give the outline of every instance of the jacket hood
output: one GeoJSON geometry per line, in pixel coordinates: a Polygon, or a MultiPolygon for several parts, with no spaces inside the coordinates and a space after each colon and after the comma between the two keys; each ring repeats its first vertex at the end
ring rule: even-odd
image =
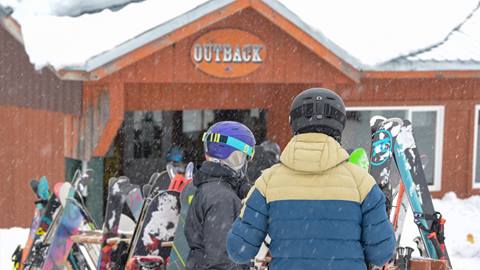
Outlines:
{"type": "Polygon", "coordinates": [[[348,154],[335,139],[324,134],[320,133],[307,133],[294,136],[290,141],[282,153],[280,159],[282,164],[296,171],[313,172],[322,172],[334,167],[348,159],[348,154]]]}
{"type": "Polygon", "coordinates": [[[238,177],[235,171],[221,164],[209,161],[204,161],[200,169],[194,174],[193,179],[193,184],[197,187],[205,183],[223,181],[229,183],[234,189],[238,186],[241,181],[240,177],[238,177]]]}

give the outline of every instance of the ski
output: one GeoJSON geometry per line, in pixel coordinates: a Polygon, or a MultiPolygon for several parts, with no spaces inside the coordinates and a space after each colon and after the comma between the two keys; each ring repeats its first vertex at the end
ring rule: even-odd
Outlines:
{"type": "Polygon", "coordinates": [[[403,123],[401,119],[395,118],[388,119],[379,116],[371,117],[370,123],[372,134],[372,142],[370,160],[370,168],[369,172],[375,180],[386,197],[386,210],[388,215],[390,215],[393,201],[393,186],[390,180],[391,168],[393,157],[393,150],[397,136],[403,123]]]}
{"type": "Polygon", "coordinates": [[[394,149],[395,158],[405,189],[405,193],[408,198],[414,214],[414,219],[419,229],[421,238],[424,245],[427,256],[434,259],[442,259],[447,260],[449,265],[451,265],[444,241],[444,235],[443,226],[444,220],[439,213],[435,211],[423,169],[418,149],[415,142],[413,130],[410,121],[405,120],[397,139],[394,149]]]}

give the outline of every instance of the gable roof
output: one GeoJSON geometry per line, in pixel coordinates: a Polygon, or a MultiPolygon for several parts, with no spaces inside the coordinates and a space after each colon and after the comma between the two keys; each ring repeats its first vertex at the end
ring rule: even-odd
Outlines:
{"type": "MultiPolygon", "coordinates": [[[[431,46],[393,59],[375,66],[364,65],[357,59],[329,39],[315,28],[320,25],[309,25],[278,0],[210,0],[182,14],[172,14],[177,16],[162,23],[108,50],[90,57],[82,65],[68,66],[55,71],[60,78],[75,80],[97,80],[103,78],[168,46],[211,25],[247,8],[253,9],[291,36],[354,82],[358,82],[361,77],[369,78],[378,77],[395,77],[400,72],[408,71],[410,76],[441,76],[447,72],[452,76],[465,76],[465,74],[451,73],[468,70],[475,75],[480,72],[480,55],[479,51],[480,27],[480,12],[476,12],[477,8],[459,25],[449,33],[445,39],[431,46]],[[430,72],[421,74],[414,71],[426,71],[430,72]]],[[[8,14],[8,10],[0,7],[0,13],[5,16],[0,22],[18,41],[23,42],[19,24],[8,14]]],[[[298,3],[297,8],[307,8],[306,3],[298,3]]]]}
{"type": "Polygon", "coordinates": [[[100,79],[150,54],[206,27],[246,8],[252,8],[282,28],[308,48],[312,50],[352,80],[357,82],[360,78],[360,72],[362,65],[359,61],[328,39],[321,33],[313,29],[306,24],[297,16],[276,0],[254,0],[250,1],[244,0],[212,0],[201,5],[154,28],[149,30],[138,36],[121,44],[113,49],[93,57],[88,60],[84,66],[78,67],[65,67],[64,71],[77,71],[91,73],[90,79],[100,79]]]}
{"type": "Polygon", "coordinates": [[[308,26],[297,16],[276,0],[211,0],[191,10],[165,22],[147,31],[120,44],[112,49],[91,57],[82,66],[68,66],[56,72],[60,77],[66,79],[78,79],[95,80],[103,78],[126,66],[139,60],[153,53],[214,23],[222,20],[246,8],[252,8],[277,25],[350,79],[357,82],[360,78],[360,72],[362,65],[359,61],[328,39],[321,33],[308,26]]]}

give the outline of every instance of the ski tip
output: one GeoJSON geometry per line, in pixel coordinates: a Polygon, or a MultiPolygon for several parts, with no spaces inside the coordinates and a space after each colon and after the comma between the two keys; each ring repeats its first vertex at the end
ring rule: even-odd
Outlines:
{"type": "Polygon", "coordinates": [[[396,123],[402,125],[404,124],[404,120],[403,120],[400,118],[393,117],[395,118],[390,118],[385,121],[387,121],[396,123]]]}
{"type": "Polygon", "coordinates": [[[50,194],[49,186],[47,178],[44,176],[42,176],[38,182],[37,191],[37,193],[40,198],[45,200],[49,198],[50,194]]]}
{"type": "Polygon", "coordinates": [[[147,198],[149,194],[152,187],[150,184],[146,184],[144,185],[143,185],[142,189],[143,197],[146,198],[147,198]]]}
{"type": "Polygon", "coordinates": [[[65,184],[62,182],[58,183],[57,182],[54,186],[53,190],[56,197],[59,198],[60,196],[60,191],[62,187],[65,184]]]}
{"type": "Polygon", "coordinates": [[[194,168],[194,164],[193,162],[189,162],[186,167],[185,174],[185,179],[192,179],[193,177],[194,168]]]}
{"type": "Polygon", "coordinates": [[[160,177],[161,173],[157,172],[156,172],[152,174],[148,182],[149,185],[153,185],[157,178],[158,179],[160,177]]]}
{"type": "Polygon", "coordinates": [[[117,180],[117,178],[115,177],[111,177],[108,181],[108,186],[111,187],[117,180]]]}
{"type": "Polygon", "coordinates": [[[31,188],[34,192],[35,193],[37,193],[38,185],[39,184],[38,180],[34,179],[31,179],[29,182],[29,184],[31,188]]]}
{"type": "Polygon", "coordinates": [[[372,133],[374,133],[382,123],[386,120],[388,120],[384,117],[379,115],[376,115],[370,118],[370,125],[372,133]]]}

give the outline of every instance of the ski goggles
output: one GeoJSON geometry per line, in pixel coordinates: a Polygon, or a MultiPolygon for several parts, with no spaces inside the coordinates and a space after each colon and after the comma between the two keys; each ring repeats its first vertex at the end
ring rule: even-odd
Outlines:
{"type": "Polygon", "coordinates": [[[208,142],[223,143],[232,147],[239,151],[243,152],[244,153],[251,159],[253,158],[254,154],[254,147],[251,146],[236,138],[224,135],[217,133],[209,133],[205,132],[202,138],[202,142],[208,142]]]}

